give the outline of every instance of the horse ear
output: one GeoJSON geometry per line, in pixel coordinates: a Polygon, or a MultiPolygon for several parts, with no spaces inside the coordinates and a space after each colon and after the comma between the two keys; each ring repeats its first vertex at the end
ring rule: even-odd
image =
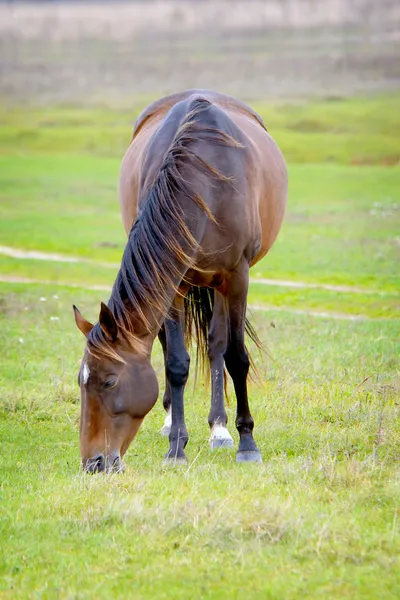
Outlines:
{"type": "Polygon", "coordinates": [[[93,328],[93,324],[92,324],[84,318],[78,309],[75,305],[73,305],[74,315],[76,324],[79,330],[87,337],[92,329],[93,328]]]}
{"type": "Polygon", "coordinates": [[[101,302],[101,308],[100,312],[99,319],[100,326],[103,332],[111,341],[115,341],[118,336],[118,326],[114,316],[108,306],[101,302]]]}

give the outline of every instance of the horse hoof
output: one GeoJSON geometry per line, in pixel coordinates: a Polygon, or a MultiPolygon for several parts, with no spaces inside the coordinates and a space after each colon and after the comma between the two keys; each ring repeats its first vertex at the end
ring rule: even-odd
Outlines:
{"type": "Polygon", "coordinates": [[[170,466],[181,465],[185,466],[189,463],[188,462],[186,457],[170,457],[166,456],[163,462],[164,466],[170,466]]]}
{"type": "Polygon", "coordinates": [[[237,451],[236,456],[236,462],[240,463],[245,462],[253,462],[262,463],[262,459],[261,454],[258,450],[245,450],[243,451],[237,451]]]}
{"type": "Polygon", "coordinates": [[[211,431],[211,435],[209,441],[210,447],[211,449],[226,448],[233,447],[233,440],[227,428],[221,425],[214,425],[211,431]]]}
{"type": "Polygon", "coordinates": [[[183,450],[181,449],[176,449],[172,450],[170,449],[164,456],[164,465],[187,465],[188,462],[185,454],[183,450]]]}
{"type": "Polygon", "coordinates": [[[169,425],[164,425],[161,430],[161,435],[165,437],[169,436],[171,430],[171,426],[169,425]]]}
{"type": "Polygon", "coordinates": [[[231,439],[210,439],[210,448],[213,449],[225,448],[229,448],[234,446],[233,440],[231,439]]]}

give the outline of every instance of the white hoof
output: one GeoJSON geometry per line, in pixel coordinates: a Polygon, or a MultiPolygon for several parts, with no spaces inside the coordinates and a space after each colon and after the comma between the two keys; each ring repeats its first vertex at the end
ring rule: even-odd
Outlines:
{"type": "Polygon", "coordinates": [[[171,410],[169,410],[165,418],[164,424],[161,430],[161,434],[164,436],[169,436],[171,429],[172,419],[171,410]]]}
{"type": "Polygon", "coordinates": [[[211,431],[211,436],[210,434],[209,442],[211,449],[231,447],[233,447],[233,439],[230,434],[226,427],[219,425],[214,425],[211,431]]]}

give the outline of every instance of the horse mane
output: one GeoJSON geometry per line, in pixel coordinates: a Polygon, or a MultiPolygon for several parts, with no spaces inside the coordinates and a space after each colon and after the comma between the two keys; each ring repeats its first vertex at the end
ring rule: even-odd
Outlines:
{"type": "MultiPolygon", "coordinates": [[[[216,145],[242,147],[238,141],[223,131],[200,122],[199,116],[213,104],[199,96],[190,102],[189,109],[178,129],[170,146],[164,156],[162,164],[142,210],[139,214],[131,230],[124,252],[120,269],[113,287],[108,305],[116,319],[121,335],[132,349],[141,352],[144,343],[134,334],[135,322],[138,318],[150,334],[152,325],[142,308],[150,308],[153,316],[160,328],[170,307],[171,289],[177,293],[182,275],[190,268],[195,268],[193,258],[200,247],[185,221],[184,214],[177,198],[184,195],[203,211],[208,218],[214,220],[212,213],[190,181],[182,176],[182,166],[191,165],[198,173],[228,182],[233,181],[197,155],[191,147],[192,143],[201,140],[216,145]]],[[[96,356],[104,355],[116,361],[123,361],[97,323],[88,336],[88,350],[96,356]]]]}

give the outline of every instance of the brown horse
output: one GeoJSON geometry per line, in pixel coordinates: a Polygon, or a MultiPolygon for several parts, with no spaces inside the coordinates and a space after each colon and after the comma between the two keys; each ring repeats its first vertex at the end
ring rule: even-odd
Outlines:
{"type": "Polygon", "coordinates": [[[200,90],[192,90],[163,98],[150,105],[137,119],[132,141],[123,160],[120,176],[120,200],[124,226],[129,237],[108,305],[102,304],[98,323],[93,326],[74,308],[76,324],[88,339],[79,374],[81,394],[80,444],[83,467],[90,472],[122,468],[122,458],[145,417],[158,399],[158,383],[149,358],[157,334],[164,350],[166,381],[164,405],[168,413],[163,433],[169,433],[167,460],[186,461],[184,450],[188,439],[184,416],[184,391],[189,369],[189,357],[185,345],[185,333],[193,326],[197,333],[198,351],[208,355],[211,371],[212,397],[209,417],[211,447],[234,445],[226,427],[227,417],[224,406],[224,366],[232,378],[237,400],[236,426],[240,437],[237,461],[262,461],[253,436],[254,422],[249,409],[247,390],[249,359],[245,346],[245,319],[250,267],[266,255],[277,237],[285,210],[287,190],[287,172],[283,156],[256,113],[242,102],[221,94],[200,90]]]}

